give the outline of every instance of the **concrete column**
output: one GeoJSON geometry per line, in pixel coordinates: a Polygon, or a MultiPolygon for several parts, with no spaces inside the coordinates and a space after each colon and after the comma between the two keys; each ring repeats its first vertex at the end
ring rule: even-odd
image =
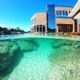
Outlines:
{"type": "Polygon", "coordinates": [[[75,24],[73,19],[73,32],[75,32],[75,24]]]}
{"type": "MultiPolygon", "coordinates": [[[[40,25],[40,30],[42,28],[40,25]]],[[[41,30],[40,34],[42,32],[41,30]]]]}
{"type": "Polygon", "coordinates": [[[35,31],[37,32],[37,31],[37,25],[35,29],[36,29],[35,31]]]}
{"type": "Polygon", "coordinates": [[[34,28],[34,32],[37,32],[35,30],[35,26],[34,28]]]}
{"type": "Polygon", "coordinates": [[[42,27],[42,34],[43,32],[43,25],[42,27]]]}
{"type": "Polygon", "coordinates": [[[39,27],[39,33],[40,31],[40,25],[39,27]]]}
{"type": "Polygon", "coordinates": [[[57,25],[56,26],[56,33],[60,32],[59,31],[59,29],[57,25]]]}
{"type": "Polygon", "coordinates": [[[47,33],[47,25],[45,25],[45,33],[47,33]]]}

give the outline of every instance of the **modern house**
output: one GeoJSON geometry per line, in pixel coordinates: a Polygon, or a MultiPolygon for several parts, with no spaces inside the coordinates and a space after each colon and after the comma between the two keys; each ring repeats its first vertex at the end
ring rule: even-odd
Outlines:
{"type": "Polygon", "coordinates": [[[34,32],[57,32],[55,33],[62,32],[73,32],[77,31],[77,21],[73,19],[70,17],[69,16],[70,12],[72,11],[72,7],[66,6],[57,6],[53,4],[49,4],[51,5],[47,5],[47,10],[45,12],[41,12],[37,13],[34,15],[33,16],[31,19],[31,24],[32,22],[31,27],[31,31],[34,32]]]}
{"type": "Polygon", "coordinates": [[[80,0],[78,0],[78,1],[72,10],[69,16],[73,18],[73,19],[77,21],[77,32],[80,32],[80,0]]]}

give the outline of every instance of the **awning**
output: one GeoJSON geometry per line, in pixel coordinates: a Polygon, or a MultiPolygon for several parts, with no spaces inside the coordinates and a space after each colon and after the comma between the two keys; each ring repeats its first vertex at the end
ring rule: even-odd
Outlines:
{"type": "Polygon", "coordinates": [[[80,19],[80,0],[78,0],[78,1],[75,6],[72,10],[69,16],[74,18],[75,19],[80,19]]]}
{"type": "Polygon", "coordinates": [[[80,12],[73,18],[76,19],[80,19],[80,12]]]}

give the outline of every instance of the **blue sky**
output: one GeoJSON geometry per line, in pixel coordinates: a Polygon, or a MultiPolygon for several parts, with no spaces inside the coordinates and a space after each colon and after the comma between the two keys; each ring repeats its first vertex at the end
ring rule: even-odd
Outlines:
{"type": "Polygon", "coordinates": [[[77,0],[0,0],[0,25],[5,26],[9,28],[10,26],[10,28],[13,27],[13,28],[20,27],[22,29],[26,30],[26,31],[30,30],[30,20],[33,14],[35,14],[37,12],[41,11],[45,11],[46,9],[46,5],[50,3],[50,4],[54,4],[53,3],[57,5],[72,6],[72,7],[76,4],[77,0]]]}

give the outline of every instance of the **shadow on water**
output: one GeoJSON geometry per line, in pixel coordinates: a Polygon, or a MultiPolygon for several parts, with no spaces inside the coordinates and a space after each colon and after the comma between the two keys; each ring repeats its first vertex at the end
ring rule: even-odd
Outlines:
{"type": "Polygon", "coordinates": [[[6,76],[8,79],[8,77],[14,69],[19,63],[24,55],[25,52],[28,52],[26,53],[31,52],[38,49],[39,45],[34,39],[28,39],[30,40],[26,39],[16,39],[12,40],[8,39],[10,40],[0,40],[0,80],[4,80],[6,76]]]}

